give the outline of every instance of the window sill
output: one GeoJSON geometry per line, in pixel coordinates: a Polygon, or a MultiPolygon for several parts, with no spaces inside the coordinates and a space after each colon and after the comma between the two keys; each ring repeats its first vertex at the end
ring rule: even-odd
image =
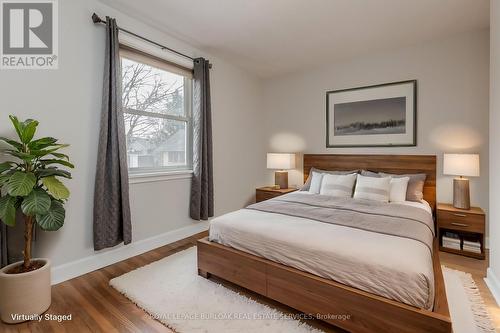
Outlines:
{"type": "Polygon", "coordinates": [[[154,182],[158,182],[174,180],[183,179],[191,179],[193,171],[191,170],[179,170],[181,171],[157,172],[151,173],[129,174],[129,184],[145,183],[154,182]]]}

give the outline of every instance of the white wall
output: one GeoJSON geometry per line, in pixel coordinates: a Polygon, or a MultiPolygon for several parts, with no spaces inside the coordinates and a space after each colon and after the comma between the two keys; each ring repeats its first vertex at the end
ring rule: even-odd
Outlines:
{"type": "MultiPolygon", "coordinates": [[[[269,80],[264,84],[264,107],[266,114],[266,138],[269,151],[292,151],[312,153],[436,154],[438,158],[438,168],[437,195],[440,202],[452,202],[452,177],[442,176],[442,152],[479,152],[481,160],[481,178],[471,179],[471,202],[488,210],[488,120],[489,34],[487,30],[453,37],[448,39],[379,54],[368,55],[343,62],[323,64],[312,70],[304,71],[269,80]],[[325,144],[325,91],[405,80],[418,79],[418,143],[417,147],[395,148],[346,148],[326,149],[325,144]]],[[[290,184],[302,184],[301,164],[298,170],[290,172],[290,184]]],[[[268,182],[272,182],[272,173],[268,172],[268,182]]]]}
{"type": "Polygon", "coordinates": [[[500,152],[498,144],[500,143],[500,132],[497,125],[500,124],[500,25],[500,3],[496,0],[491,0],[490,3],[490,115],[489,119],[490,127],[490,170],[492,170],[490,177],[490,189],[489,193],[490,209],[490,258],[489,267],[486,281],[496,300],[500,305],[500,205],[500,176],[497,171],[500,170],[500,152]]]}
{"type": "MultiPolygon", "coordinates": [[[[258,131],[262,122],[260,82],[255,77],[220,59],[201,52],[96,1],[65,1],[59,1],[59,70],[0,71],[0,78],[0,136],[14,136],[7,115],[14,114],[22,118],[30,117],[40,121],[39,134],[53,136],[72,145],[67,151],[76,166],[71,181],[66,182],[72,193],[68,203],[66,223],[60,231],[51,233],[41,232],[36,244],[36,255],[50,257],[56,266],[94,255],[92,237],[92,210],[97,141],[99,125],[105,31],[103,26],[94,25],[90,18],[94,11],[103,16],[108,15],[116,17],[119,25],[140,34],[194,56],[206,56],[213,64],[211,84],[214,139],[215,206],[217,215],[240,208],[253,198],[256,185],[261,184],[264,176],[261,172],[265,157],[264,143],[258,131]]],[[[163,233],[199,224],[188,217],[190,179],[179,179],[162,182],[131,184],[130,195],[133,224],[133,241],[137,242],[163,233]]]]}

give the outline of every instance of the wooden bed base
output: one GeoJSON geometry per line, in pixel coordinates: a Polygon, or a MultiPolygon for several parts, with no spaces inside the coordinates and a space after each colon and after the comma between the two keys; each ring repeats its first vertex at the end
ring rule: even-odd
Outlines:
{"type": "MultiPolygon", "coordinates": [[[[452,331],[443,277],[439,259],[438,240],[434,239],[433,262],[435,285],[435,298],[433,311],[424,310],[357,289],[284,265],[209,241],[206,238],[198,241],[198,273],[207,278],[212,274],[281,303],[318,318],[336,326],[352,332],[369,333],[451,333],[452,331]],[[335,319],[335,315],[339,316],[346,315],[350,316],[348,320],[335,319]]],[[[325,170],[349,170],[360,169],[397,174],[414,173],[426,173],[427,177],[424,186],[424,198],[434,211],[436,204],[436,156],[412,155],[349,155],[305,154],[303,165],[305,181],[313,167],[325,170]]]]}
{"type": "Polygon", "coordinates": [[[205,238],[198,241],[198,274],[206,278],[213,275],[233,283],[274,300],[351,332],[418,333],[452,333],[451,322],[447,302],[444,283],[438,256],[437,240],[435,241],[433,258],[436,294],[433,311],[424,310],[366,292],[293,268],[216,243],[212,242],[205,238]],[[342,320],[342,315],[350,317],[346,320],[342,320]]]}

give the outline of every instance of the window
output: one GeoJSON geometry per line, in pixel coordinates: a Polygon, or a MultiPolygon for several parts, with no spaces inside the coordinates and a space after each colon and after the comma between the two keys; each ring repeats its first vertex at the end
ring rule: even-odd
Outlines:
{"type": "Polygon", "coordinates": [[[191,71],[177,66],[166,61],[123,46],[120,51],[122,67],[122,81],[124,116],[129,174],[138,174],[184,170],[190,170],[192,163],[192,120],[191,116],[192,88],[191,71]]]}

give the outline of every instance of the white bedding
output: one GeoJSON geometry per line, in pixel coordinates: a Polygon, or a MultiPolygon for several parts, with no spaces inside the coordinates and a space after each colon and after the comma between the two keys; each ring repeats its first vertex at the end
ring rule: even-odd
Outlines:
{"type": "MultiPolygon", "coordinates": [[[[242,209],[213,219],[210,224],[209,240],[228,246],[329,279],[388,298],[421,308],[432,309],[434,297],[434,282],[432,257],[427,246],[414,240],[296,217],[247,209],[242,209]]],[[[404,204],[422,208],[431,214],[431,209],[428,203],[406,202],[404,204]]]]}

